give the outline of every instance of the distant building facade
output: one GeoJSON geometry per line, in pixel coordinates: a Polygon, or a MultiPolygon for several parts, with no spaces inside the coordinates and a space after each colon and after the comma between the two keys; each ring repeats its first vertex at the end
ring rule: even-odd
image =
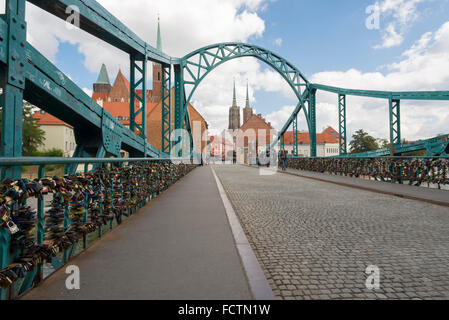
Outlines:
{"type": "Polygon", "coordinates": [[[57,149],[62,150],[64,157],[72,157],[76,147],[76,144],[73,127],[69,125],[48,113],[42,110],[33,113],[33,118],[37,120],[37,122],[42,130],[44,131],[45,135],[43,146],[41,147],[41,151],[48,151],[52,149],[57,149]]]}

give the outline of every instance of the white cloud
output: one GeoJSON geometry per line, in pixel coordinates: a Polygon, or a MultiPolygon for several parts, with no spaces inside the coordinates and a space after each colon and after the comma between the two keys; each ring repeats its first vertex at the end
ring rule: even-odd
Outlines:
{"type": "Polygon", "coordinates": [[[373,47],[376,49],[381,49],[394,47],[402,44],[404,40],[404,35],[410,27],[413,22],[417,20],[419,16],[417,8],[418,4],[430,0],[384,0],[378,5],[382,17],[382,21],[386,21],[390,20],[390,22],[385,24],[388,26],[383,30],[382,43],[373,47]]]}
{"type": "Polygon", "coordinates": [[[397,33],[395,28],[396,28],[394,23],[390,23],[387,27],[383,36],[383,40],[382,44],[378,45],[377,45],[373,48],[378,49],[389,48],[394,47],[400,45],[404,41],[404,37],[400,34],[397,33]]]}
{"type": "MultiPolygon", "coordinates": [[[[447,83],[449,83],[449,21],[436,31],[426,33],[409,49],[404,52],[401,61],[387,66],[388,71],[385,75],[379,72],[366,73],[353,69],[345,71],[322,72],[314,75],[310,78],[311,82],[327,84],[345,88],[393,91],[420,91],[447,90],[447,83]]],[[[448,131],[447,122],[449,118],[449,104],[446,100],[442,102],[422,101],[402,101],[401,105],[403,137],[412,140],[431,137],[448,131]]],[[[348,118],[348,130],[351,135],[358,129],[363,128],[377,137],[389,138],[388,123],[388,101],[381,99],[374,99],[354,97],[349,97],[347,102],[348,118]]],[[[333,113],[337,116],[337,98],[335,94],[319,93],[318,102],[333,104],[333,113]]],[[[338,122],[334,120],[333,124],[337,126],[338,122]]]]}
{"type": "Polygon", "coordinates": [[[281,38],[277,38],[276,40],[275,38],[274,45],[275,45],[279,47],[281,47],[283,42],[283,39],[281,38]]]}

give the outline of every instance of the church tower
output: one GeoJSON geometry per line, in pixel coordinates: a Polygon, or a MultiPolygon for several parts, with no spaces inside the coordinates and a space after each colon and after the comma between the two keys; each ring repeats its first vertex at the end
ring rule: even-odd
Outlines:
{"type": "Polygon", "coordinates": [[[246,104],[246,105],[244,109],[243,110],[243,124],[244,124],[251,118],[253,114],[253,110],[250,106],[249,99],[249,86],[247,82],[246,104]]]}
{"type": "Polygon", "coordinates": [[[236,130],[240,128],[240,107],[237,106],[236,96],[235,81],[234,82],[233,101],[232,105],[229,110],[229,129],[236,130]]]}
{"type": "Polygon", "coordinates": [[[100,93],[104,94],[109,95],[110,92],[112,87],[111,86],[107,70],[105,64],[102,64],[102,66],[97,80],[93,85],[93,91],[96,93],[100,93]]]}
{"type": "MultiPolygon", "coordinates": [[[[162,67],[161,65],[157,63],[153,63],[153,78],[152,96],[149,102],[158,103],[162,101],[162,67]]],[[[160,23],[160,19],[158,16],[157,42],[157,49],[162,52],[162,43],[161,34],[160,23]]]]}

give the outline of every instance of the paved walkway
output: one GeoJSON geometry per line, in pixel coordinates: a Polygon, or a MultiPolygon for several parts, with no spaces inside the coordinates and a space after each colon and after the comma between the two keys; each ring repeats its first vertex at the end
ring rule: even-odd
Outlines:
{"type": "Polygon", "coordinates": [[[435,204],[443,205],[449,207],[449,191],[445,190],[433,189],[425,187],[421,187],[411,186],[407,184],[400,185],[402,184],[389,183],[372,180],[327,174],[325,173],[314,172],[298,170],[288,168],[286,173],[312,179],[330,182],[344,186],[350,186],[369,191],[373,191],[385,194],[424,201],[435,204]]]}
{"type": "MultiPolygon", "coordinates": [[[[216,170],[253,249],[277,298],[287,299],[449,299],[449,208],[424,202],[406,199],[285,174],[277,174],[273,176],[261,176],[257,169],[241,166],[225,166],[217,165],[216,170]],[[380,268],[380,290],[368,290],[365,285],[368,275],[364,272],[371,264],[380,268]]],[[[416,192],[428,192],[424,189],[416,188],[416,192]]]]}
{"type": "Polygon", "coordinates": [[[215,179],[210,168],[198,168],[191,173],[120,226],[106,235],[85,252],[69,263],[80,267],[81,281],[81,289],[77,291],[68,291],[65,286],[66,275],[64,270],[60,270],[23,298],[52,300],[63,299],[189,299],[213,299],[251,299],[252,296],[227,218],[223,203],[219,193],[215,179]]]}

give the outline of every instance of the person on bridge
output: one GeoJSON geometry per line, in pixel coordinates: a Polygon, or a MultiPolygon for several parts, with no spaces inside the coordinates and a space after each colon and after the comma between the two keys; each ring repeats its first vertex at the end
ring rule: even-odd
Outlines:
{"type": "Polygon", "coordinates": [[[282,171],[286,171],[286,166],[287,156],[287,152],[284,148],[281,152],[280,157],[281,159],[282,171]]]}

